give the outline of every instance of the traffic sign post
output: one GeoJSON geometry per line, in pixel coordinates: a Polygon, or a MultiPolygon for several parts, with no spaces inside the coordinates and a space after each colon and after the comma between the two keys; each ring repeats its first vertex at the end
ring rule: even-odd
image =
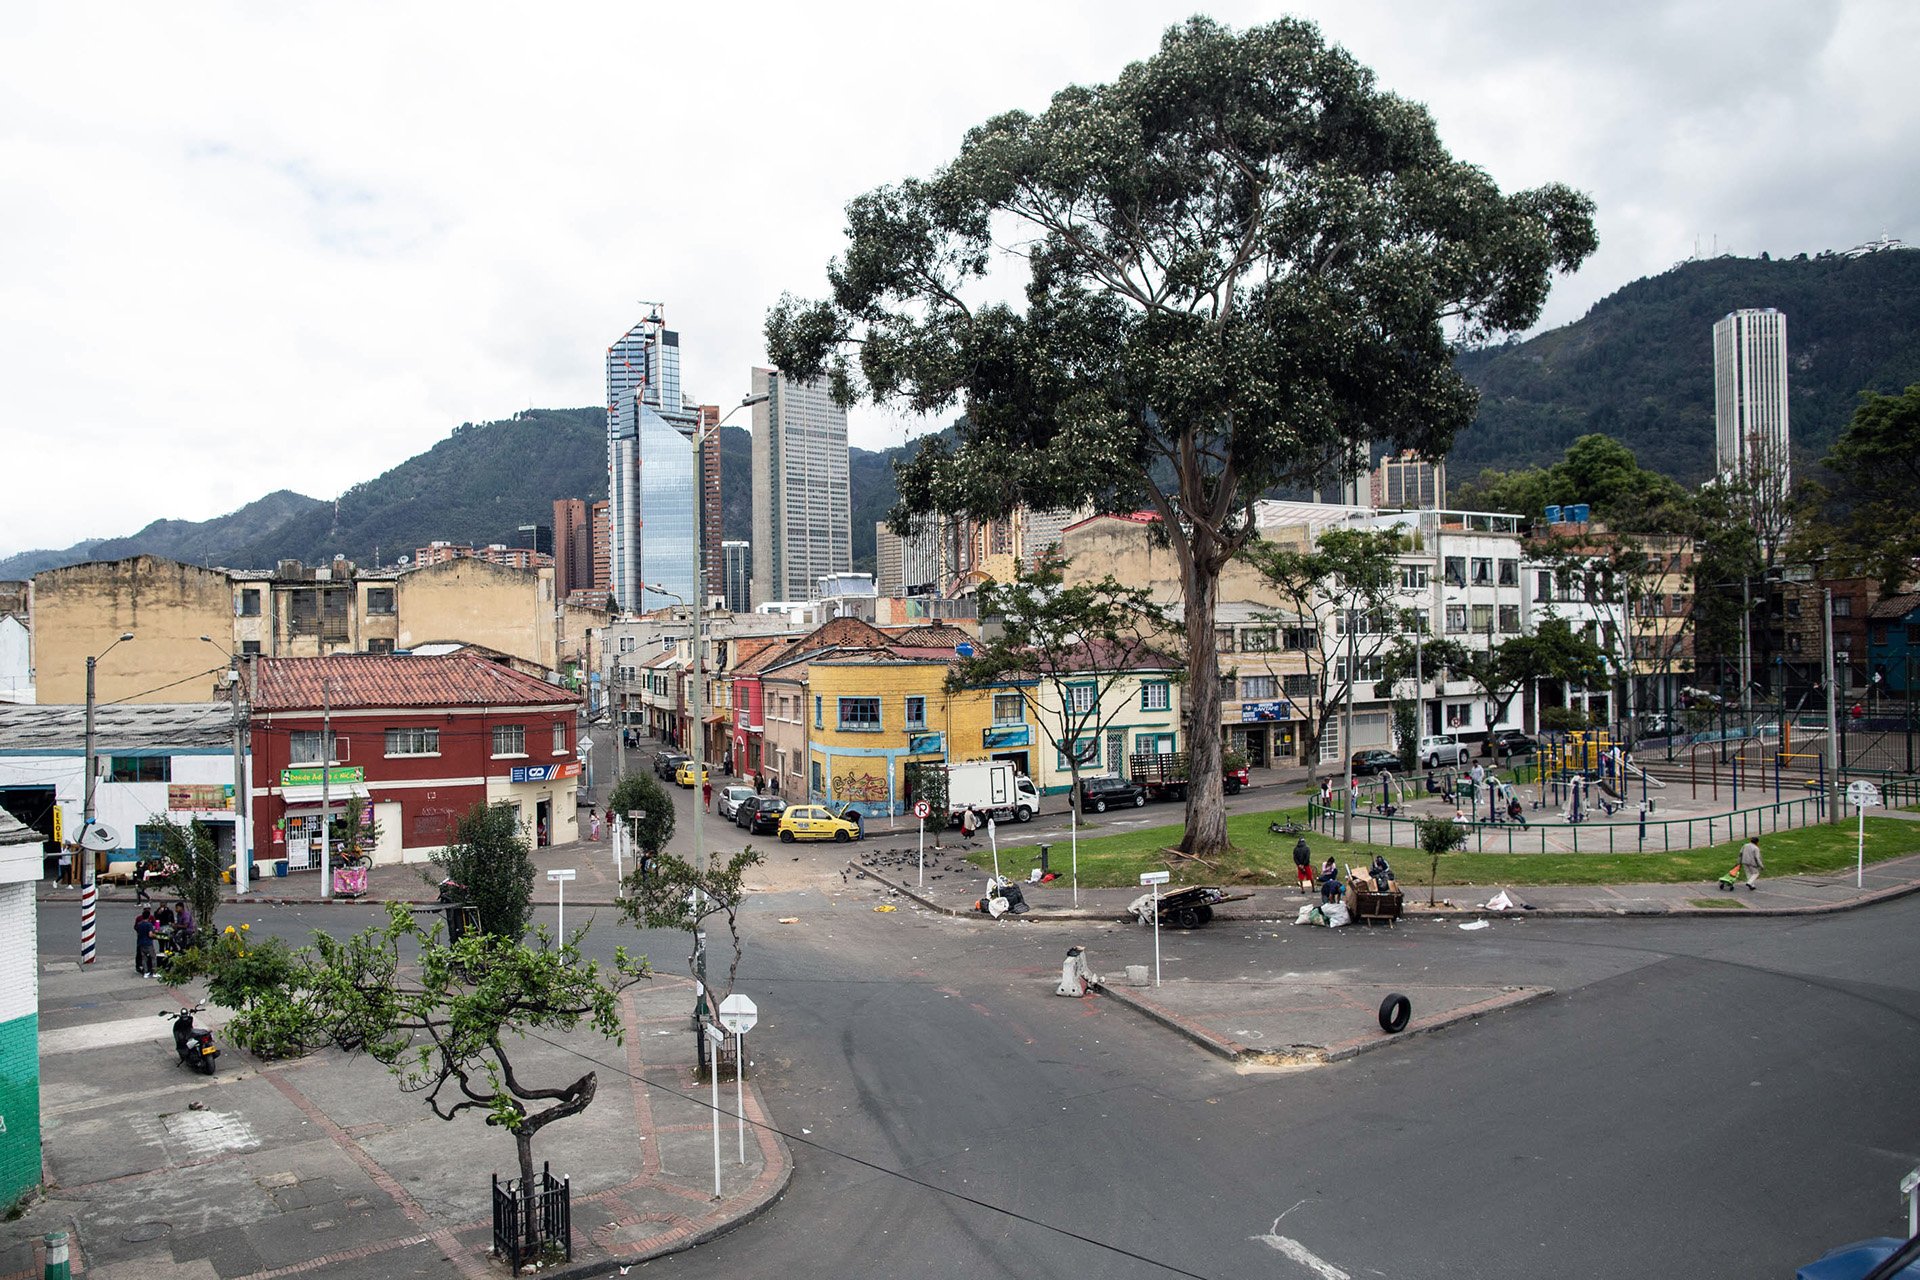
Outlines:
{"type": "Polygon", "coordinates": [[[743,1036],[757,1024],[757,1006],[749,997],[734,993],[722,1001],[719,1007],[719,1015],[722,1026],[734,1036],[736,1056],[736,1098],[739,1162],[745,1165],[744,1126],[744,1075],[745,1065],[743,1036]]]}
{"type": "Polygon", "coordinates": [[[1848,785],[1848,801],[1856,807],[1857,817],[1857,855],[1856,888],[1863,888],[1864,870],[1864,812],[1867,807],[1881,807],[1882,798],[1878,788],[1869,780],[1855,780],[1848,785]]]}
{"type": "Polygon", "coordinates": [[[1162,871],[1140,873],[1140,884],[1151,887],[1153,899],[1154,955],[1154,984],[1157,989],[1161,984],[1161,968],[1158,905],[1158,889],[1160,885],[1170,881],[1170,872],[1162,871]]]}
{"type": "Polygon", "coordinates": [[[925,822],[931,812],[931,806],[925,799],[914,801],[913,812],[917,820],[918,828],[918,886],[924,889],[924,868],[925,822]]]}
{"type": "Polygon", "coordinates": [[[564,925],[564,884],[576,878],[576,871],[572,869],[551,869],[546,874],[546,879],[556,884],[558,893],[558,939],[564,945],[566,937],[564,925]]]}

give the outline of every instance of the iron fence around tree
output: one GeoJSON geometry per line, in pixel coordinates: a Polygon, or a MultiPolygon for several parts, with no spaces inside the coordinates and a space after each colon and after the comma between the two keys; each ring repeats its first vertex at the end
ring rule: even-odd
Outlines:
{"type": "Polygon", "coordinates": [[[553,1179],[549,1164],[544,1164],[529,1195],[519,1178],[502,1182],[496,1172],[493,1176],[493,1253],[509,1264],[512,1275],[530,1263],[553,1260],[552,1255],[563,1255],[565,1261],[572,1261],[570,1213],[570,1178],[553,1179]]]}
{"type": "MultiPolygon", "coordinates": [[[[1683,851],[1820,823],[1825,815],[1825,797],[1812,796],[1706,816],[1679,818],[1637,817],[1624,821],[1589,821],[1574,823],[1460,821],[1468,833],[1467,851],[1501,853],[1642,853],[1683,851]]],[[[1360,811],[1352,815],[1352,842],[1418,850],[1418,818],[1360,811]]],[[[1340,838],[1345,820],[1337,805],[1324,805],[1316,799],[1309,802],[1309,825],[1325,837],[1340,838]]]]}

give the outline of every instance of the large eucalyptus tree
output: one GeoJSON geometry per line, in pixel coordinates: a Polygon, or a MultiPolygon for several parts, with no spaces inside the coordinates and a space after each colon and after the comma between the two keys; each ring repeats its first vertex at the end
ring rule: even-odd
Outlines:
{"type": "MultiPolygon", "coordinates": [[[[1539,314],[1554,270],[1573,270],[1596,246],[1589,199],[1560,185],[1504,195],[1486,173],[1449,155],[1425,109],[1377,88],[1372,73],[1303,22],[1287,20],[1239,33],[1199,16],[1167,33],[1156,56],[1129,66],[1110,84],[1064,88],[1041,115],[1009,111],[969,131],[956,158],[938,173],[869,192],[848,205],[847,250],[830,265],[826,300],[783,298],[767,317],[769,356],[792,377],[827,375],[843,404],[867,398],[917,412],[965,410],[955,437],[934,437],[900,470],[896,528],[929,509],[999,516],[1019,504],[1157,511],[1183,573],[1191,689],[1218,687],[1213,617],[1220,571],[1253,535],[1253,500],[1276,485],[1308,483],[1369,440],[1441,455],[1474,412],[1474,393],[1452,369],[1448,327],[1467,340],[1527,327],[1539,314]]],[[[1218,719],[1193,717],[1193,772],[1183,849],[1206,853],[1228,844],[1220,788],[1218,719]]]]}

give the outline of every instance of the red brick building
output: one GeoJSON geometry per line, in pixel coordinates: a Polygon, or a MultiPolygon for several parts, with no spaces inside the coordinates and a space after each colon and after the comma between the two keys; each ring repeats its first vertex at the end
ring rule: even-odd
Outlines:
{"type": "Polygon", "coordinates": [[[539,845],[577,840],[576,816],[578,695],[471,653],[439,656],[375,655],[258,659],[252,723],[252,770],[256,860],[288,860],[293,871],[316,866],[322,801],[335,816],[344,813],[349,796],[365,798],[376,830],[373,851],[376,862],[423,861],[449,842],[458,818],[481,801],[516,805],[529,840],[539,845]],[[329,725],[333,749],[324,749],[329,725]]]}

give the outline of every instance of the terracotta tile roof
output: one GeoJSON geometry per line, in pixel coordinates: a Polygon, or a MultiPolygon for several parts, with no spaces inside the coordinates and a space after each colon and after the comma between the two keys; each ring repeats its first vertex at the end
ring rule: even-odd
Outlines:
{"type": "Polygon", "coordinates": [[[953,646],[965,641],[973,641],[974,635],[960,628],[938,623],[918,625],[896,630],[892,633],[895,644],[912,647],[944,647],[951,650],[953,646]]]}
{"type": "Polygon", "coordinates": [[[1905,617],[1915,609],[1920,607],[1920,593],[1905,593],[1883,599],[1871,609],[1869,616],[1876,619],[1900,619],[1905,617]]]}
{"type": "Polygon", "coordinates": [[[318,710],[326,700],[334,709],[360,708],[543,705],[581,701],[579,695],[473,654],[438,655],[339,655],[323,658],[257,658],[258,687],[253,705],[260,711],[318,710]]]}

